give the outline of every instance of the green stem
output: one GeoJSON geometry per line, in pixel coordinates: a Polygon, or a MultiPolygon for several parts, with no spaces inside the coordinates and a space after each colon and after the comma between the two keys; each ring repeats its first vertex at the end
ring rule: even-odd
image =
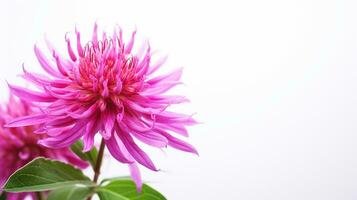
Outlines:
{"type": "Polygon", "coordinates": [[[43,200],[44,199],[41,192],[36,192],[36,194],[37,200],[43,200]]]}
{"type": "MultiPolygon", "coordinates": [[[[94,175],[93,182],[97,183],[98,181],[99,176],[103,158],[105,147],[105,143],[103,138],[100,145],[100,147],[96,163],[94,170],[94,175]]],[[[87,199],[89,200],[93,199],[92,198],[92,196],[87,199]]]]}
{"type": "Polygon", "coordinates": [[[94,175],[93,181],[96,183],[97,183],[100,173],[100,171],[102,163],[104,153],[105,145],[104,139],[102,139],[100,146],[100,147],[97,159],[96,164],[94,171],[95,174],[94,175]]]}

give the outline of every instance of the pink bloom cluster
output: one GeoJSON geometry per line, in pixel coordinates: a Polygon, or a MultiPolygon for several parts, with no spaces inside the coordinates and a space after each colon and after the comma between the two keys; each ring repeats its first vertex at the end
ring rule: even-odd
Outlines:
{"type": "MultiPolygon", "coordinates": [[[[68,148],[52,149],[47,148],[38,144],[39,140],[47,137],[44,135],[38,135],[33,132],[40,127],[36,126],[28,126],[13,128],[4,128],[4,125],[16,117],[22,117],[33,113],[33,112],[27,103],[15,99],[11,97],[7,105],[0,108],[0,161],[1,165],[0,172],[0,190],[6,181],[12,173],[37,157],[45,157],[63,161],[74,165],[80,168],[84,168],[87,167],[87,163],[76,157],[68,148]]],[[[26,196],[30,196],[34,199],[36,199],[34,193],[8,193],[7,198],[9,200],[18,200],[25,199],[26,196]]]]}
{"type": "Polygon", "coordinates": [[[10,85],[12,93],[25,101],[33,102],[42,109],[40,113],[18,118],[8,123],[8,127],[16,127],[40,124],[37,133],[45,133],[49,136],[39,141],[44,146],[52,148],[63,148],[69,146],[79,139],[83,139],[84,145],[84,151],[89,151],[94,146],[94,137],[98,132],[102,137],[111,155],[120,162],[128,164],[133,178],[140,189],[141,179],[137,163],[157,172],[156,167],[150,158],[138,145],[136,140],[158,148],[163,148],[169,146],[187,152],[197,153],[195,147],[172,135],[177,134],[188,137],[186,126],[196,124],[192,116],[168,111],[169,105],[187,102],[186,97],[164,94],[169,90],[180,83],[181,68],[168,74],[156,76],[153,74],[164,64],[165,58],[155,63],[151,62],[152,52],[149,44],[145,44],[137,52],[133,52],[136,30],[132,33],[131,37],[127,42],[123,40],[123,34],[121,28],[116,28],[111,37],[104,32],[99,38],[97,31],[97,25],[95,25],[91,41],[82,46],[80,33],[76,30],[76,45],[74,50],[70,39],[66,37],[68,57],[61,56],[54,48],[50,47],[52,57],[47,57],[36,45],[34,49],[38,60],[47,75],[41,75],[29,72],[24,69],[23,78],[37,86],[37,90],[31,90],[16,86],[10,85]]]}

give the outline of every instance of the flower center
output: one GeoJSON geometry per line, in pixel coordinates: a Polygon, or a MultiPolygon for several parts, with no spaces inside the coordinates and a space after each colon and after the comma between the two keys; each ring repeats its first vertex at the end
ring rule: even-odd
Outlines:
{"type": "Polygon", "coordinates": [[[115,41],[110,39],[106,39],[97,43],[98,44],[88,43],[85,47],[84,52],[84,57],[80,58],[77,66],[73,73],[73,78],[77,84],[75,87],[80,90],[79,100],[91,104],[98,102],[102,111],[109,105],[115,105],[121,107],[121,99],[122,99],[135,94],[142,89],[143,81],[143,76],[138,75],[138,67],[139,63],[138,58],[130,54],[126,54],[124,50],[117,47],[114,43],[115,41]]]}

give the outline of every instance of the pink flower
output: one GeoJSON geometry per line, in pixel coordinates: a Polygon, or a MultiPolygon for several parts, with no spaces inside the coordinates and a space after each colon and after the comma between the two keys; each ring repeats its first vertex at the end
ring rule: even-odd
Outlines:
{"type": "Polygon", "coordinates": [[[70,40],[66,36],[69,58],[61,57],[59,53],[51,47],[52,59],[47,58],[39,48],[35,46],[35,53],[42,68],[47,72],[47,76],[40,75],[24,71],[23,78],[37,86],[37,91],[25,89],[17,86],[10,85],[11,91],[23,100],[34,102],[41,108],[42,112],[37,114],[16,119],[7,125],[12,127],[41,124],[41,128],[36,132],[45,133],[50,137],[39,141],[43,145],[53,148],[60,148],[67,147],[82,138],[84,143],[84,151],[88,151],[93,147],[95,135],[99,132],[104,139],[107,147],[112,156],[120,162],[129,164],[132,176],[140,189],[141,181],[137,163],[157,172],[155,165],[145,152],[138,146],[134,138],[153,147],[162,148],[168,146],[187,152],[197,153],[194,147],[172,135],[174,133],[184,136],[188,136],[186,126],[197,123],[188,115],[168,111],[167,108],[172,104],[177,104],[188,101],[185,97],[165,95],[164,93],[180,83],[181,69],[165,75],[155,76],[153,75],[166,60],[161,58],[156,64],[151,63],[152,52],[149,44],[145,45],[137,52],[132,52],[136,31],[133,32],[129,41],[124,42],[121,29],[115,31],[111,38],[103,32],[102,39],[98,39],[97,28],[95,23],[92,40],[82,47],[80,34],[76,29],[77,53],[73,50],[70,40]]]}
{"type": "MultiPolygon", "coordinates": [[[[3,128],[4,124],[8,123],[11,119],[28,115],[33,113],[28,104],[24,102],[16,100],[12,96],[7,105],[0,108],[0,161],[1,165],[0,172],[0,190],[6,181],[12,173],[35,158],[40,156],[63,161],[74,165],[80,168],[84,168],[89,165],[78,158],[67,148],[53,149],[49,149],[38,144],[38,140],[46,138],[46,135],[38,135],[33,132],[39,127],[37,126],[28,126],[13,128],[3,128]]],[[[24,199],[28,195],[32,196],[34,200],[34,193],[16,193],[10,194],[9,192],[7,199],[12,200],[19,200],[24,199]]]]}

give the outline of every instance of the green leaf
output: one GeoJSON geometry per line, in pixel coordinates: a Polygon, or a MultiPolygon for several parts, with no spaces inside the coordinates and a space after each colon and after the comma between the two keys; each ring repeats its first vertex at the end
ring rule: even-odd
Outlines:
{"type": "Polygon", "coordinates": [[[138,193],[137,190],[135,183],[133,181],[126,179],[120,179],[116,178],[116,179],[109,181],[105,181],[109,183],[103,186],[102,186],[97,189],[98,193],[98,197],[99,196],[101,200],[156,200],[167,200],[164,196],[154,189],[146,184],[143,184],[142,191],[141,193],[138,193]]]}
{"type": "Polygon", "coordinates": [[[103,189],[104,188],[100,189],[99,189],[97,194],[98,194],[100,200],[129,200],[126,197],[109,190],[103,189]]]}
{"type": "Polygon", "coordinates": [[[93,194],[94,189],[92,188],[87,187],[83,186],[79,186],[75,185],[76,186],[70,186],[58,189],[51,192],[48,197],[47,200],[84,200],[86,199],[93,194]]]}
{"type": "Polygon", "coordinates": [[[0,199],[1,200],[6,200],[6,193],[4,191],[2,194],[1,192],[0,199]]]}
{"type": "Polygon", "coordinates": [[[94,170],[95,167],[98,154],[98,152],[96,148],[94,147],[88,152],[84,153],[83,150],[83,145],[82,141],[78,141],[71,146],[71,150],[79,157],[83,160],[86,161],[90,162],[90,163],[94,170]]]}
{"type": "Polygon", "coordinates": [[[56,189],[67,186],[77,184],[89,186],[95,186],[95,184],[87,177],[83,174],[81,170],[77,169],[70,165],[58,161],[54,161],[43,158],[37,158],[18,170],[13,174],[11,176],[5,185],[4,190],[8,192],[21,192],[44,191],[56,189]]]}
{"type": "Polygon", "coordinates": [[[131,180],[131,176],[123,176],[119,177],[116,177],[103,179],[100,184],[101,185],[103,185],[107,183],[108,182],[112,182],[118,180],[131,180]]]}

